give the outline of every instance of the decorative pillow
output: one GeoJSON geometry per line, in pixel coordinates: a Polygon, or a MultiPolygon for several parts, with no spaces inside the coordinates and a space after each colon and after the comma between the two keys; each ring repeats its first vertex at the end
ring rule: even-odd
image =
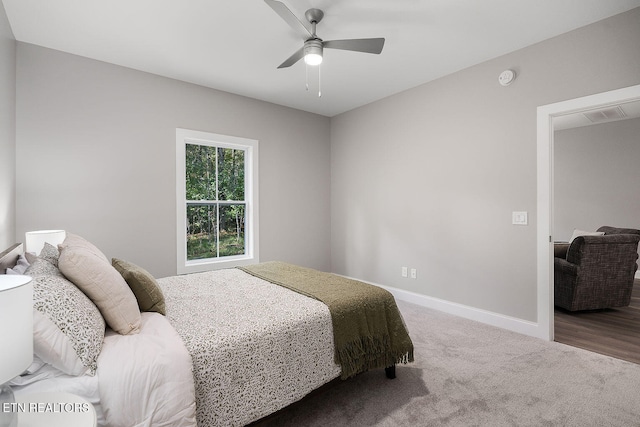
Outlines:
{"type": "Polygon", "coordinates": [[[58,268],[51,263],[41,258],[35,258],[34,260],[26,270],[24,274],[32,277],[43,276],[58,276],[62,277],[62,273],[60,272],[58,268]]]}
{"type": "Polygon", "coordinates": [[[38,257],[35,253],[31,252],[25,252],[24,256],[30,264],[34,262],[38,257]]]}
{"type": "MultiPolygon", "coordinates": [[[[105,331],[105,322],[96,306],[72,283],[63,277],[54,275],[40,275],[33,277],[34,353],[43,361],[69,375],[82,375],[86,373],[94,376],[97,366],[97,359],[102,347],[105,331]]],[[[51,265],[45,261],[41,262],[51,265]]]]}
{"type": "Polygon", "coordinates": [[[25,272],[30,265],[30,264],[23,254],[19,254],[17,260],[16,265],[11,268],[7,268],[6,270],[6,274],[11,275],[21,275],[25,274],[25,272]]]}
{"type": "Polygon", "coordinates": [[[604,232],[593,232],[585,231],[577,229],[574,229],[574,231],[569,243],[573,242],[573,241],[576,237],[583,236],[601,236],[605,234],[604,232]]]}
{"type": "Polygon", "coordinates": [[[55,266],[58,267],[59,252],[58,248],[46,242],[45,241],[43,248],[40,253],[39,258],[43,259],[49,262],[55,266]]]}
{"type": "Polygon", "coordinates": [[[64,247],[71,246],[75,246],[84,248],[93,253],[97,256],[103,259],[108,263],[108,258],[94,245],[85,239],[77,235],[67,232],[65,239],[62,243],[57,246],[61,254],[64,247]]]}
{"type": "Polygon", "coordinates": [[[89,297],[101,312],[108,326],[117,332],[124,335],[138,333],[141,319],[136,298],[124,279],[110,263],[104,254],[92,244],[78,236],[67,232],[67,237],[63,243],[59,245],[60,252],[59,263],[60,271],[89,297]]]}
{"type": "Polygon", "coordinates": [[[155,312],[166,315],[164,296],[154,277],[144,269],[132,263],[115,258],[112,258],[112,266],[121,274],[133,292],[137,300],[140,311],[155,312]]]}

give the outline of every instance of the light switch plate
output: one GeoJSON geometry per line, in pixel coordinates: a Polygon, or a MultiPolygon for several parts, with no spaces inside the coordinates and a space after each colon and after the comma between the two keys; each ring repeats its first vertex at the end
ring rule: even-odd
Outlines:
{"type": "Polygon", "coordinates": [[[512,224],[517,225],[528,225],[528,212],[524,211],[517,211],[519,212],[514,211],[513,213],[512,211],[512,224]]]}

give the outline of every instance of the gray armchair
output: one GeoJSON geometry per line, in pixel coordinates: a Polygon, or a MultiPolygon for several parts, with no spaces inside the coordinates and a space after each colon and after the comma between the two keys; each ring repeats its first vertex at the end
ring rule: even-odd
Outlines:
{"type": "Polygon", "coordinates": [[[565,258],[556,256],[554,260],[554,290],[555,304],[570,311],[598,309],[627,306],[630,302],[634,281],[634,276],[638,267],[636,262],[638,258],[638,244],[640,240],[640,230],[618,229],[611,227],[601,227],[598,231],[605,231],[605,236],[581,236],[574,239],[567,251],[565,258]]]}
{"type": "Polygon", "coordinates": [[[640,230],[636,229],[624,228],[619,228],[608,226],[602,226],[596,231],[600,232],[604,232],[606,236],[607,235],[618,234],[633,234],[640,235],[640,230]]]}

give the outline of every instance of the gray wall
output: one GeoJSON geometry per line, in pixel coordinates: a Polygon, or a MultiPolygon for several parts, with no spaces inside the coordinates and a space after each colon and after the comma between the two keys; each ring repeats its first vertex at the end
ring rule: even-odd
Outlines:
{"type": "Polygon", "coordinates": [[[29,45],[18,43],[17,100],[17,239],[27,230],[60,226],[86,236],[108,253],[140,264],[158,276],[175,273],[175,213],[174,128],[181,127],[260,139],[261,260],[281,259],[352,276],[438,298],[528,320],[536,321],[536,106],[640,83],[640,8],[476,66],[330,119],[29,45]],[[496,83],[499,72],[512,67],[519,77],[506,89],[496,83]],[[511,226],[511,211],[529,211],[529,226],[511,226]],[[400,278],[401,265],[418,269],[418,279],[400,278]]]}
{"type": "Polygon", "coordinates": [[[332,267],[335,272],[441,299],[536,322],[536,110],[538,106],[640,83],[640,8],[628,12],[478,65],[333,118],[331,143],[332,171],[331,201],[332,205],[332,267]],[[510,68],[519,75],[510,87],[501,87],[496,80],[500,72],[510,68]],[[529,226],[511,225],[511,211],[529,211],[529,226]],[[401,278],[401,266],[417,268],[417,279],[401,278]]]}
{"type": "Polygon", "coordinates": [[[76,233],[95,243],[109,257],[119,257],[140,265],[159,277],[176,274],[176,223],[175,128],[179,127],[259,140],[260,180],[260,256],[262,261],[278,259],[326,270],[330,269],[330,122],[328,118],[153,75],[28,44],[17,43],[17,207],[16,238],[22,242],[25,230],[62,228],[76,233]]]}
{"type": "Polygon", "coordinates": [[[603,225],[640,229],[640,118],[619,121],[564,130],[555,132],[554,139],[554,236],[559,240],[569,240],[575,228],[592,232],[603,225]]]}
{"type": "Polygon", "coordinates": [[[16,43],[7,19],[3,4],[0,1],[0,252],[14,243],[15,227],[15,120],[16,43]]]}

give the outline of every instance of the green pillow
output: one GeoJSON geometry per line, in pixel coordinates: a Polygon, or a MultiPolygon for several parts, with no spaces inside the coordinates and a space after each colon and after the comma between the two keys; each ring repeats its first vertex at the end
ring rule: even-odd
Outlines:
{"type": "Polygon", "coordinates": [[[112,265],[122,276],[129,286],[136,297],[140,311],[155,312],[166,315],[165,301],[164,296],[155,279],[151,274],[142,268],[132,263],[122,260],[116,258],[112,258],[112,265]]]}

